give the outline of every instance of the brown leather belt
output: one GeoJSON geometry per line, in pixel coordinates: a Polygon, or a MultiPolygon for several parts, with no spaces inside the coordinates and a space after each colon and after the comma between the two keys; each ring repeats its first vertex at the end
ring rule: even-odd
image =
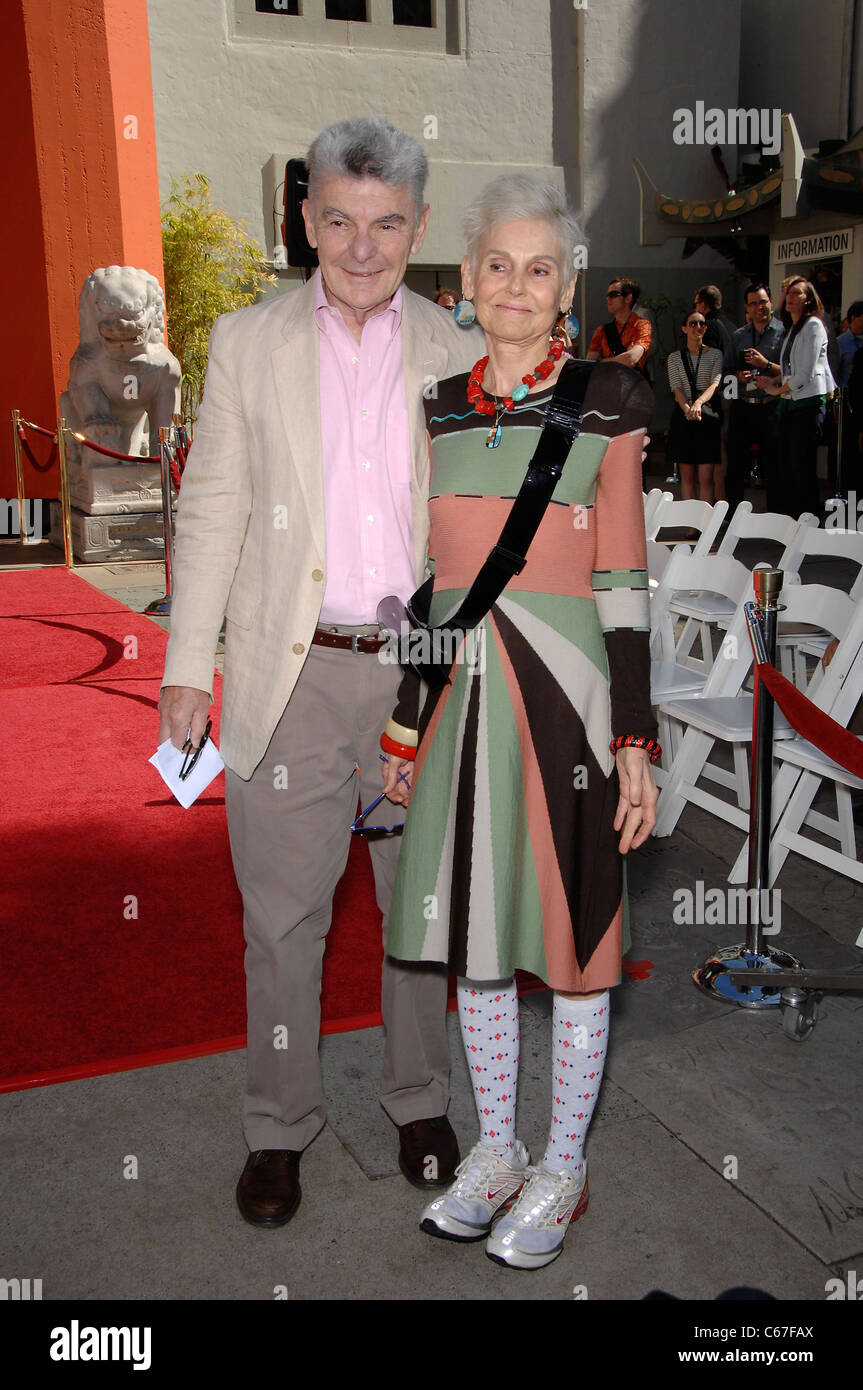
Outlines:
{"type": "Polygon", "coordinates": [[[356,654],[377,654],[387,642],[387,638],[383,636],[366,635],[336,631],[322,627],[317,627],[312,640],[312,644],[331,648],[351,651],[356,654]]]}

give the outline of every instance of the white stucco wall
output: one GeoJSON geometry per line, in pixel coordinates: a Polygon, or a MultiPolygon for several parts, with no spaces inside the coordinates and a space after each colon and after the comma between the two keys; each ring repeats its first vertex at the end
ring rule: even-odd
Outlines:
{"type": "Polygon", "coordinates": [[[585,206],[593,238],[601,242],[606,259],[612,263],[626,256],[636,266],[662,265],[669,260],[667,248],[633,247],[633,229],[636,243],[639,211],[638,188],[630,165],[637,156],[665,194],[709,197],[725,191],[706,145],[677,145],[673,138],[675,109],[694,108],[698,99],[723,109],[737,107],[739,38],[741,0],[724,0],[720,7],[708,0],[662,0],[662,4],[646,4],[644,0],[594,0],[585,15],[584,156],[585,206]]]}
{"type": "Polygon", "coordinates": [[[187,170],[202,170],[210,179],[214,202],[247,221],[250,231],[272,252],[272,193],[263,194],[263,172],[271,157],[302,157],[314,137],[326,124],[360,114],[380,114],[424,143],[432,165],[433,220],[419,264],[452,264],[462,256],[461,213],[466,195],[498,172],[495,165],[553,169],[549,0],[520,0],[516,6],[496,0],[469,0],[459,54],[406,53],[291,43],[278,39],[283,20],[267,16],[274,38],[268,41],[234,38],[234,0],[148,0],[160,185],[164,197],[172,178],[187,170]],[[424,139],[424,121],[430,115],[437,117],[437,139],[424,139]],[[448,178],[443,182],[437,162],[447,162],[448,178]]]}
{"type": "Polygon", "coordinates": [[[858,90],[863,74],[863,34],[860,21],[853,27],[855,0],[744,0],[741,55],[741,96],[743,105],[782,105],[784,111],[792,111],[804,146],[815,146],[820,139],[845,139],[855,132],[848,130],[849,102],[851,91],[853,50],[858,45],[856,78],[858,90]]]}

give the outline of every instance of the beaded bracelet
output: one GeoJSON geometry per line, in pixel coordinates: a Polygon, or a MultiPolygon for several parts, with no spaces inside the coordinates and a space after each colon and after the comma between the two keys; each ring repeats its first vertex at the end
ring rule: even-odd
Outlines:
{"type": "Polygon", "coordinates": [[[631,747],[643,749],[648,752],[650,764],[654,764],[659,762],[662,756],[662,750],[658,740],[638,735],[621,735],[612,740],[610,744],[610,751],[615,754],[625,747],[631,747]]]}

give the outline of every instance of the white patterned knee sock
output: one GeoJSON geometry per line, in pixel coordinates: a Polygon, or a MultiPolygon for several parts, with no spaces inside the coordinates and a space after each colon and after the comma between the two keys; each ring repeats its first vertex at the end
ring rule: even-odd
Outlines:
{"type": "Polygon", "coordinates": [[[480,1125],[480,1143],[504,1152],[511,1151],[514,1145],[519,1046],[518,999],[514,980],[504,985],[488,985],[459,978],[457,986],[457,1001],[462,1034],[480,1125]]]}
{"type": "Polygon", "coordinates": [[[607,1046],[610,1005],[609,992],[594,997],[572,999],[555,992],[553,1008],[552,1066],[552,1115],[548,1144],[543,1162],[546,1167],[558,1171],[568,1169],[577,1174],[582,1163],[584,1143],[601,1083],[607,1046]]]}

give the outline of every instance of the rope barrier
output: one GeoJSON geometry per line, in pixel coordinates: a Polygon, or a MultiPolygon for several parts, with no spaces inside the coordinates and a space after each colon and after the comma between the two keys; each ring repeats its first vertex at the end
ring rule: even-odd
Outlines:
{"type": "Polygon", "coordinates": [[[37,460],[30,447],[20,421],[17,427],[17,432],[23,450],[32,467],[38,472],[43,473],[50,471],[57,459],[58,449],[56,435],[50,435],[49,431],[40,430],[40,433],[49,434],[53,441],[52,448],[46,463],[42,464],[37,460]]]}
{"type": "Polygon", "coordinates": [[[850,733],[840,724],[818,708],[800,691],[768,662],[757,662],[755,666],[756,679],[762,680],[784,715],[799,734],[842,767],[863,779],[863,744],[858,737],[850,733]]]}
{"type": "Polygon", "coordinates": [[[83,435],[66,427],[66,433],[72,436],[76,441],[98,453],[117,460],[138,463],[147,462],[160,463],[160,455],[152,456],[137,455],[133,456],[111,450],[88,439],[83,435]]]}
{"type": "Polygon", "coordinates": [[[48,429],[35,424],[22,418],[19,421],[19,425],[51,438],[56,442],[56,430],[48,429]]]}
{"type": "MultiPolygon", "coordinates": [[[[57,433],[20,417],[17,424],[17,431],[22,448],[31,466],[39,472],[48,472],[55,464],[58,452],[57,433]],[[25,429],[30,429],[53,440],[53,447],[47,463],[42,464],[36,459],[26,438],[25,429]]],[[[139,463],[161,463],[161,455],[130,455],[118,452],[96,443],[66,426],[64,432],[86,447],[102,455],[122,462],[139,463]]],[[[177,430],[177,441],[173,448],[170,464],[171,481],[176,491],[180,491],[181,479],[187,461],[188,447],[185,429],[177,430]]]]}

